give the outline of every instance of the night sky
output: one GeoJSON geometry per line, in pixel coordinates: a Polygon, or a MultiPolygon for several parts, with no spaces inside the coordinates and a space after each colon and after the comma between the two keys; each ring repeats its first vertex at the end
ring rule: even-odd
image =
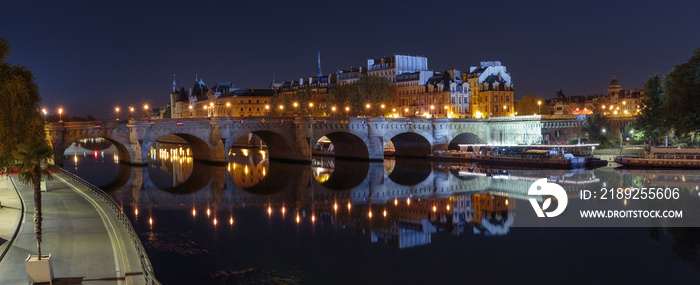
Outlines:
{"type": "Polygon", "coordinates": [[[429,68],[436,71],[454,68],[465,70],[483,60],[501,60],[513,77],[516,99],[528,93],[551,99],[560,88],[568,95],[604,93],[614,72],[624,89],[641,88],[647,77],[656,73],[664,75],[674,66],[685,62],[700,45],[700,1],[683,1],[373,1],[205,1],[109,1],[1,1],[0,6],[0,35],[9,41],[13,51],[7,59],[10,63],[26,65],[33,71],[46,107],[52,109],[62,104],[68,115],[84,116],[89,113],[98,118],[111,118],[114,106],[140,106],[146,102],[159,107],[168,103],[174,73],[179,86],[192,87],[196,71],[210,87],[221,81],[234,83],[238,88],[268,88],[274,71],[278,80],[292,80],[315,75],[317,51],[320,47],[324,75],[351,67],[365,66],[367,59],[396,54],[422,55],[428,57],[429,68]]]}

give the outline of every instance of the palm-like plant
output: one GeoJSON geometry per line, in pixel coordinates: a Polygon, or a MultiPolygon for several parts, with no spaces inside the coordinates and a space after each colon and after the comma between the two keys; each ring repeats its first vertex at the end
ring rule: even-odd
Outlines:
{"type": "Polygon", "coordinates": [[[19,180],[23,183],[33,186],[34,190],[34,201],[35,205],[34,212],[34,226],[35,236],[37,243],[38,259],[41,261],[42,221],[41,191],[40,186],[42,174],[46,175],[47,179],[52,179],[52,175],[47,171],[56,167],[47,163],[53,156],[53,151],[46,141],[39,141],[19,144],[13,154],[16,160],[19,172],[19,180]],[[42,163],[46,163],[46,168],[42,168],[42,163]]]}

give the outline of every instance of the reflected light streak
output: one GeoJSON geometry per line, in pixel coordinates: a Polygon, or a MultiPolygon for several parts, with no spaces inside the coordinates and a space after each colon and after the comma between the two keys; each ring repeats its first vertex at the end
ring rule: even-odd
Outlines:
{"type": "Polygon", "coordinates": [[[371,209],[368,214],[369,218],[371,219],[372,218],[372,214],[371,209]]]}
{"type": "Polygon", "coordinates": [[[196,209],[193,208],[192,211],[192,216],[195,217],[196,217],[196,209]]]}
{"type": "Polygon", "coordinates": [[[214,217],[213,222],[213,223],[215,227],[218,223],[217,219],[215,218],[214,217]]]}
{"type": "Polygon", "coordinates": [[[411,197],[407,198],[407,205],[410,205],[410,198],[411,197]]]}
{"type": "Polygon", "coordinates": [[[207,208],[207,213],[206,211],[207,217],[211,217],[210,216],[211,213],[209,208],[207,208]]]}
{"type": "Polygon", "coordinates": [[[351,205],[349,201],[347,207],[349,211],[351,209],[351,205]]]}
{"type": "Polygon", "coordinates": [[[383,212],[383,216],[386,217],[387,216],[387,212],[385,209],[383,212]]]}
{"type": "Polygon", "coordinates": [[[153,227],[152,226],[153,224],[153,220],[152,217],[149,217],[149,226],[153,227]]]}
{"type": "Polygon", "coordinates": [[[436,206],[433,206],[433,212],[436,212],[437,210],[436,206]]]}
{"type": "Polygon", "coordinates": [[[268,214],[271,215],[272,213],[272,209],[270,205],[268,208],[268,214]]]}
{"type": "Polygon", "coordinates": [[[232,216],[229,220],[229,224],[232,225],[233,225],[234,220],[233,220],[232,216]]]}
{"type": "Polygon", "coordinates": [[[338,207],[337,203],[338,202],[334,203],[334,209],[336,212],[338,207]]]}
{"type": "Polygon", "coordinates": [[[281,210],[283,216],[285,214],[286,210],[284,206],[283,206],[281,210]]]}
{"type": "Polygon", "coordinates": [[[399,205],[398,204],[398,200],[399,199],[395,198],[394,203],[395,206],[399,205]]]}
{"type": "Polygon", "coordinates": [[[134,210],[135,216],[138,216],[138,212],[139,214],[138,209],[136,209],[134,210]]]}
{"type": "Polygon", "coordinates": [[[315,215],[312,215],[311,219],[313,224],[314,221],[315,223],[315,215]]]}
{"type": "Polygon", "coordinates": [[[300,222],[300,217],[297,213],[296,219],[296,223],[299,224],[300,222]]]}
{"type": "MultiPolygon", "coordinates": [[[[446,207],[447,211],[451,210],[450,209],[450,207],[448,204],[446,207]]],[[[507,199],[506,201],[506,206],[507,204],[507,199]]]]}

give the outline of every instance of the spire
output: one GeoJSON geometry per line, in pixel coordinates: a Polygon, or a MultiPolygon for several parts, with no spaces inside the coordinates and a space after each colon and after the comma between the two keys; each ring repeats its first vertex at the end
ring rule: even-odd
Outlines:
{"type": "Polygon", "coordinates": [[[199,81],[198,76],[198,69],[196,69],[195,82],[196,83],[199,81]]]}
{"type": "Polygon", "coordinates": [[[173,82],[172,86],[173,90],[172,91],[173,93],[177,92],[177,86],[175,76],[175,74],[173,74],[173,82]]]}
{"type": "MultiPolygon", "coordinates": [[[[321,67],[320,54],[320,50],[318,52],[318,64],[316,76],[319,77],[321,77],[323,75],[321,67]]],[[[320,49],[320,45],[319,48],[320,49]]]]}

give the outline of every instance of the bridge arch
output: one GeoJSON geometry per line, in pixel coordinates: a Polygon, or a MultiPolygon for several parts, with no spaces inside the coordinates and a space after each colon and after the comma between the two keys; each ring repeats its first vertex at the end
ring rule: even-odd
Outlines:
{"type": "Polygon", "coordinates": [[[316,138],[312,143],[314,144],[324,136],[330,140],[334,147],[333,153],[336,158],[354,159],[369,160],[369,151],[366,142],[356,135],[349,132],[330,132],[316,138]]]}
{"type": "Polygon", "coordinates": [[[449,142],[448,149],[451,150],[459,150],[459,144],[483,144],[484,142],[479,136],[473,133],[461,133],[456,136],[449,142]]]}
{"type": "Polygon", "coordinates": [[[390,140],[393,144],[395,148],[394,156],[401,157],[418,157],[423,158],[428,157],[431,153],[431,144],[429,139],[420,134],[411,132],[405,132],[393,136],[390,140]]]}
{"type": "MultiPolygon", "coordinates": [[[[247,132],[242,134],[234,135],[232,142],[235,142],[251,133],[260,138],[267,146],[270,159],[287,160],[288,154],[295,154],[299,152],[299,150],[293,146],[299,144],[299,140],[295,141],[291,141],[285,136],[276,132],[268,130],[253,130],[255,131],[247,132]]],[[[226,154],[230,153],[231,146],[227,146],[226,154]]],[[[306,143],[306,149],[308,149],[308,140],[306,143]]]]}
{"type": "Polygon", "coordinates": [[[64,155],[65,151],[75,142],[77,142],[83,139],[94,138],[101,138],[106,140],[113,144],[117,148],[118,157],[120,162],[131,163],[136,154],[132,148],[130,142],[124,138],[116,136],[109,136],[102,134],[94,134],[96,135],[88,134],[78,133],[65,136],[62,142],[58,142],[50,140],[51,144],[54,149],[54,163],[57,165],[63,165],[64,155]]]}
{"type": "MultiPolygon", "coordinates": [[[[210,162],[214,161],[215,155],[212,151],[212,148],[202,139],[194,135],[186,133],[172,133],[163,135],[155,139],[155,142],[180,143],[184,143],[188,144],[192,152],[191,156],[194,161],[205,162],[210,162]],[[175,136],[178,139],[174,139],[175,136]]],[[[150,149],[153,144],[146,144],[144,150],[146,152],[150,149]]]]}

